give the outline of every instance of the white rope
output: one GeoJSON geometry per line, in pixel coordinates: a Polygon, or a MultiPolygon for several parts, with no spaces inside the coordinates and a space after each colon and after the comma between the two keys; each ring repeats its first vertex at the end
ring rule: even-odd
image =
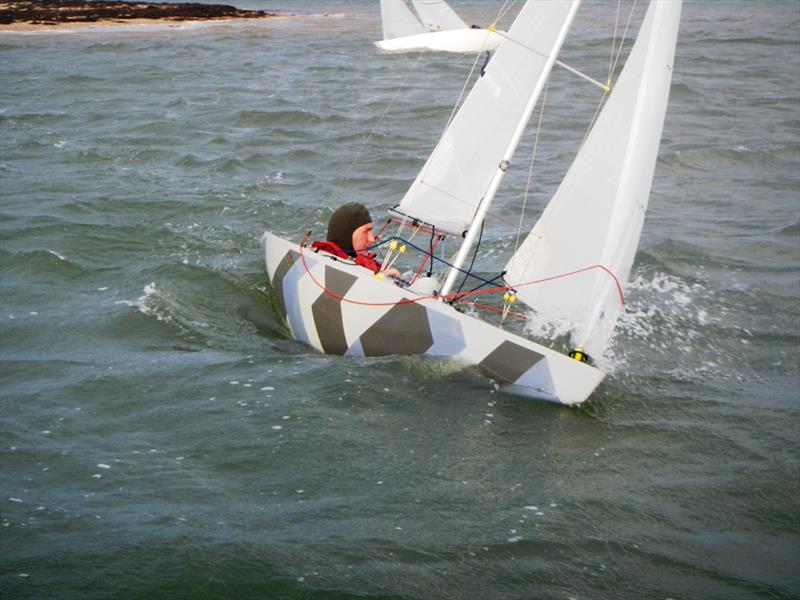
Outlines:
{"type": "Polygon", "coordinates": [[[529,170],[527,183],[523,200],[523,204],[520,216],[514,247],[514,253],[518,249],[519,245],[527,203],[533,175],[534,165],[543,118],[548,89],[549,89],[549,78],[543,92],[542,99],[540,103],[540,112],[538,120],[529,170]]]}
{"type": "Polygon", "coordinates": [[[336,198],[343,183],[348,179],[353,167],[359,159],[363,152],[382,123],[386,115],[391,108],[401,91],[405,88],[412,73],[415,69],[423,54],[419,53],[416,60],[408,71],[402,83],[395,91],[391,99],[368,136],[359,149],[343,175],[336,184],[330,197],[336,198]]]}
{"type": "Polygon", "coordinates": [[[455,115],[460,107],[465,94],[465,92],[472,78],[482,53],[478,53],[473,63],[461,89],[457,100],[452,109],[441,137],[440,136],[440,141],[447,129],[450,125],[455,115]]]}
{"type": "Polygon", "coordinates": [[[626,25],[619,43],[619,47],[616,49],[616,38],[621,8],[621,0],[618,3],[617,16],[615,20],[614,31],[614,36],[612,39],[612,45],[608,84],[608,88],[599,101],[592,118],[579,147],[583,146],[597,119],[611,88],[611,83],[614,71],[620,58],[624,42],[634,14],[637,0],[634,0],[629,13],[626,25]]]}
{"type": "MultiPolygon", "coordinates": [[[[615,57],[612,69],[612,74],[616,67],[621,55],[623,46],[627,36],[628,30],[630,26],[635,9],[636,8],[637,0],[634,0],[631,7],[626,25],[622,35],[616,57],[615,57]]],[[[616,23],[615,25],[615,34],[616,32],[616,23]]]]}
{"type": "Polygon", "coordinates": [[[614,30],[612,38],[612,46],[611,53],[609,59],[609,64],[608,81],[610,85],[613,74],[614,62],[614,58],[616,46],[616,41],[617,37],[618,27],[622,5],[622,0],[618,0],[617,7],[617,11],[615,20],[614,25],[614,30]]]}
{"type": "MultiPolygon", "coordinates": [[[[635,8],[636,0],[634,0],[619,47],[620,48],[616,48],[616,40],[621,8],[621,0],[618,1],[617,14],[614,26],[614,34],[612,38],[612,46],[609,64],[609,74],[607,86],[600,86],[605,87],[604,92],[596,108],[590,123],[580,144],[579,149],[583,146],[594,125],[604,103],[607,98],[611,83],[613,72],[621,55],[622,47],[630,25],[635,8]]],[[[544,109],[544,99],[546,98],[547,88],[545,88],[543,99],[531,163],[524,201],[515,243],[514,254],[518,250],[522,227],[524,214],[526,208],[528,193],[532,176],[534,162],[539,133],[541,126],[544,109]]],[[[534,246],[534,254],[538,245],[538,240],[534,246]]],[[[545,222],[542,226],[546,226],[545,222]]]]}
{"type": "MultiPolygon", "coordinates": [[[[483,52],[476,53],[476,57],[465,80],[460,92],[457,100],[452,109],[447,121],[444,132],[449,127],[457,111],[460,107],[464,96],[468,86],[473,77],[477,65],[483,52]]],[[[501,8],[493,22],[494,24],[504,17],[507,13],[519,0],[505,0],[504,4],[501,8]]],[[[444,133],[443,131],[442,138],[444,133]]]]}
{"type": "Polygon", "coordinates": [[[493,25],[497,23],[500,20],[505,17],[505,16],[518,1],[519,0],[506,0],[501,8],[498,13],[498,14],[493,23],[493,25]]]}

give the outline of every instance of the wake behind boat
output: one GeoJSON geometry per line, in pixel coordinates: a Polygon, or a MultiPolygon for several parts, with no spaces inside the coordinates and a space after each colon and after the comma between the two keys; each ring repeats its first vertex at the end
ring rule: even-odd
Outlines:
{"type": "Polygon", "coordinates": [[[378,48],[387,52],[438,51],[465,53],[492,51],[502,42],[502,37],[495,32],[493,28],[481,28],[467,25],[444,0],[411,0],[412,9],[404,0],[381,0],[380,5],[384,40],[374,42],[378,48]]]}
{"type": "Polygon", "coordinates": [[[528,121],[541,98],[553,67],[565,68],[584,79],[592,79],[557,59],[579,7],[579,0],[539,2],[527,1],[497,51],[473,87],[405,196],[388,214],[397,231],[382,243],[389,247],[382,272],[374,274],[342,258],[313,251],[303,242],[290,242],[268,232],[263,236],[267,273],[293,337],[327,353],[366,356],[410,354],[449,358],[487,370],[508,392],[573,405],[587,399],[605,375],[590,362],[606,350],[624,303],[624,292],[640,236],[651,187],[668,98],[681,8],[680,0],[651,0],[637,39],[618,78],[596,84],[604,90],[602,108],[557,191],[528,236],[511,257],[504,270],[491,280],[477,276],[466,264],[528,121]],[[572,351],[563,353],[501,328],[518,297],[543,316],[572,322],[572,351]],[[503,297],[499,324],[490,323],[465,312],[480,294],[503,297]],[[400,282],[384,275],[410,249],[420,252],[421,264],[400,282]],[[437,251],[445,238],[462,242],[454,257],[437,251]],[[464,292],[466,281],[478,284],[464,292]]]}

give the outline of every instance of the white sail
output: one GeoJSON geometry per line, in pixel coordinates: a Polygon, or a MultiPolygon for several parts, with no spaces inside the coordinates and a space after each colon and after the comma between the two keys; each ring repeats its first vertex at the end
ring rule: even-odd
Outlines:
{"type": "Polygon", "coordinates": [[[493,180],[525,115],[532,96],[539,91],[559,50],[578,4],[578,0],[554,0],[546,2],[527,2],[522,9],[481,77],[477,81],[429,158],[397,208],[397,212],[433,225],[446,232],[460,234],[469,227],[477,207],[493,180]]]}
{"type": "Polygon", "coordinates": [[[432,32],[416,35],[377,41],[374,43],[377,47],[386,52],[406,52],[435,51],[457,53],[477,53],[495,50],[503,41],[502,34],[484,29],[475,29],[469,28],[432,32]]]}
{"type": "Polygon", "coordinates": [[[422,23],[428,31],[436,31],[468,28],[468,26],[453,10],[444,0],[412,0],[412,3],[422,23]]]}
{"type": "Polygon", "coordinates": [[[420,34],[427,33],[427,29],[423,25],[412,12],[406,4],[404,0],[381,0],[380,4],[382,21],[383,35],[384,39],[389,39],[420,34]]]}
{"type": "Polygon", "coordinates": [[[561,184],[530,234],[506,266],[506,282],[517,287],[518,297],[540,313],[567,319],[574,324],[573,341],[591,355],[601,355],[605,349],[622,308],[621,289],[627,281],[637,248],[648,202],[669,93],[681,7],[681,0],[652,0],[642,24],[639,35],[626,64],[591,132],[561,184]],[[558,278],[541,284],[524,286],[529,282],[553,277],[558,278]],[[600,266],[574,275],[560,276],[596,265],[600,266]]]}

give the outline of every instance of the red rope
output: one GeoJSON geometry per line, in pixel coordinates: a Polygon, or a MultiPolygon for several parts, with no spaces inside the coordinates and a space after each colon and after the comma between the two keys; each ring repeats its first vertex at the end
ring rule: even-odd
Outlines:
{"type": "Polygon", "coordinates": [[[575,275],[595,269],[600,269],[607,273],[615,282],[619,296],[621,304],[625,304],[623,292],[618,278],[606,267],[600,264],[593,265],[566,273],[527,282],[511,286],[500,286],[467,292],[449,294],[445,296],[437,295],[422,296],[411,299],[405,298],[399,301],[385,302],[367,302],[349,299],[335,293],[318,281],[308,267],[303,250],[305,241],[308,235],[300,243],[300,255],[306,272],[315,284],[327,294],[338,300],[357,305],[368,306],[390,306],[417,302],[429,299],[440,299],[456,301],[466,297],[475,295],[513,290],[517,288],[556,280],[575,275]]]}
{"type": "Polygon", "coordinates": [[[301,241],[300,248],[300,255],[306,272],[315,284],[327,294],[335,299],[357,305],[370,306],[390,306],[415,302],[426,299],[436,298],[436,296],[431,295],[412,299],[403,299],[399,301],[385,302],[366,302],[349,299],[339,295],[329,289],[323,284],[318,281],[308,267],[303,250],[304,245],[301,241]]]}
{"type": "Polygon", "coordinates": [[[597,264],[575,270],[570,272],[522,283],[511,286],[502,286],[469,292],[448,294],[448,297],[456,300],[465,296],[482,293],[502,292],[522,287],[547,282],[564,278],[575,275],[594,269],[599,269],[604,271],[612,278],[615,283],[621,304],[624,305],[625,301],[621,285],[618,279],[608,268],[601,264],[597,264]]]}
{"type": "MultiPolygon", "coordinates": [[[[468,303],[477,308],[478,308],[495,312],[501,312],[504,310],[500,307],[498,307],[475,302],[473,301],[467,301],[468,303]]],[[[528,320],[528,317],[522,313],[517,312],[513,311],[509,311],[507,314],[524,320],[528,320]]]]}

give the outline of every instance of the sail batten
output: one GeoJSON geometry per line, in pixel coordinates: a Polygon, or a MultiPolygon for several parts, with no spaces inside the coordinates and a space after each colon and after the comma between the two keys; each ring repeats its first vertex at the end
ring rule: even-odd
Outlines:
{"type": "Polygon", "coordinates": [[[636,252],[648,202],[668,98],[681,8],[680,0],[653,0],[644,18],[639,35],[626,64],[594,126],[561,184],[529,235],[506,265],[506,281],[512,286],[519,286],[518,297],[541,314],[568,320],[575,326],[573,341],[591,354],[599,355],[605,350],[622,307],[617,288],[627,282],[636,252]],[[597,263],[613,274],[613,278],[598,268],[568,277],[557,277],[597,263]],[[556,277],[542,286],[525,286],[525,282],[556,277]]]}

